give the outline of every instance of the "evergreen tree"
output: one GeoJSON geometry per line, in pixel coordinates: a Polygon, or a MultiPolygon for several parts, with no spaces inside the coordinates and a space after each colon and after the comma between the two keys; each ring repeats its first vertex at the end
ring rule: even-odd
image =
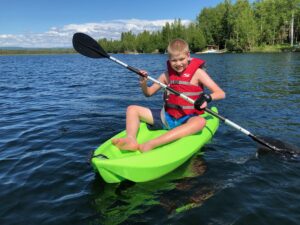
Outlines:
{"type": "Polygon", "coordinates": [[[186,29],[186,35],[187,35],[185,39],[188,43],[191,51],[193,52],[197,52],[200,51],[206,47],[206,41],[202,30],[196,24],[192,23],[186,29]]]}
{"type": "Polygon", "coordinates": [[[121,35],[122,50],[120,51],[125,52],[132,52],[136,50],[136,36],[130,31],[128,32],[123,32],[121,35]]]}
{"type": "Polygon", "coordinates": [[[246,0],[236,0],[233,5],[230,0],[224,0],[224,2],[219,4],[215,7],[207,8],[202,9],[197,17],[196,22],[189,24],[187,27],[183,25],[180,19],[176,19],[173,23],[166,23],[161,30],[156,32],[144,31],[138,34],[133,34],[132,31],[121,33],[121,40],[112,40],[102,39],[98,41],[106,51],[115,53],[120,52],[132,52],[151,53],[157,51],[163,53],[165,52],[168,44],[173,38],[181,38],[186,40],[189,44],[192,52],[201,51],[208,44],[216,45],[221,48],[226,48],[230,51],[248,51],[257,46],[283,44],[294,44],[299,42],[300,34],[300,0],[258,0],[251,4],[246,0]]]}
{"type": "Polygon", "coordinates": [[[249,0],[237,0],[236,4],[234,5],[233,12],[235,16],[234,17],[234,21],[232,21],[233,37],[234,40],[237,46],[238,47],[242,50],[250,50],[251,48],[252,47],[256,45],[257,37],[258,37],[257,32],[257,28],[255,20],[253,11],[248,1],[249,0]]]}

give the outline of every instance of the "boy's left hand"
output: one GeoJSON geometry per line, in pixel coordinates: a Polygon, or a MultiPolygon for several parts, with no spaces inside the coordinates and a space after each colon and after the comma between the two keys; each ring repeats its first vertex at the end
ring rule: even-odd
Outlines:
{"type": "Polygon", "coordinates": [[[207,103],[211,102],[212,101],[212,97],[208,94],[203,93],[201,94],[200,94],[198,98],[194,103],[194,105],[195,109],[200,110],[202,110],[206,108],[207,107],[207,103]]]}
{"type": "Polygon", "coordinates": [[[148,74],[147,71],[141,70],[140,69],[140,73],[144,75],[139,77],[141,78],[139,80],[141,85],[145,85],[147,82],[147,78],[148,74]]]}
{"type": "Polygon", "coordinates": [[[148,72],[144,70],[139,70],[139,72],[144,76],[142,77],[147,78],[148,74],[148,72]]]}

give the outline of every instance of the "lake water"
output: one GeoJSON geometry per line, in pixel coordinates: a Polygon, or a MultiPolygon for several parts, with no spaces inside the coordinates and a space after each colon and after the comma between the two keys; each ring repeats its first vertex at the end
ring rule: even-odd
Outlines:
{"type": "MultiPolygon", "coordinates": [[[[222,224],[261,224],[295,225],[300,223],[300,163],[299,156],[283,156],[275,154],[257,154],[257,144],[243,134],[226,125],[221,124],[212,142],[205,146],[203,156],[197,155],[177,170],[165,177],[152,182],[135,184],[128,182],[117,184],[105,184],[93,171],[88,162],[88,155],[107,139],[125,128],[125,115],[126,107],[133,104],[155,107],[161,107],[161,94],[148,98],[143,96],[138,84],[138,76],[106,59],[91,59],[78,55],[25,55],[23,56],[0,56],[0,65],[0,224],[65,224],[128,224],[132,225],[141,224],[205,224],[209,225],[222,224]]],[[[227,99],[211,103],[219,108],[220,114],[234,121],[255,134],[275,138],[300,147],[300,53],[281,53],[279,54],[221,54],[201,55],[207,62],[207,71],[226,92],[227,99]]],[[[147,70],[151,76],[156,77],[165,69],[166,55],[116,55],[115,57],[133,66],[147,70]]]]}

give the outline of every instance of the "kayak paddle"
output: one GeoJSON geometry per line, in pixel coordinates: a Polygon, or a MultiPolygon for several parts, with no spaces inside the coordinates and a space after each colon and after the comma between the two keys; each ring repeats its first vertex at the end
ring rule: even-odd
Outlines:
{"type": "MultiPolygon", "coordinates": [[[[145,77],[145,75],[141,73],[139,69],[132,67],[121,61],[107,54],[105,50],[100,46],[98,42],[91,37],[83,33],[75,33],[73,36],[73,46],[76,51],[81,54],[88,57],[93,58],[107,58],[124,67],[140,76],[145,77]]],[[[292,154],[297,153],[290,149],[281,148],[272,144],[268,142],[263,139],[256,136],[249,131],[228,119],[209,109],[205,107],[205,111],[214,116],[218,118],[226,124],[238,130],[251,138],[251,139],[264,146],[269,150],[273,151],[277,153],[287,153],[292,154]]],[[[194,100],[179,92],[173,89],[148,75],[146,77],[153,82],[159,84],[163,88],[176,95],[184,99],[189,103],[194,104],[194,100]]]]}

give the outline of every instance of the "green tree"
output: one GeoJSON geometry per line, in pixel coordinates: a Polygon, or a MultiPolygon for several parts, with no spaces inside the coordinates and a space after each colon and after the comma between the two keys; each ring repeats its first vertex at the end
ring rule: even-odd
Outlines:
{"type": "Polygon", "coordinates": [[[200,13],[197,18],[197,22],[205,37],[207,44],[219,45],[224,46],[225,42],[224,37],[224,31],[223,24],[222,24],[225,12],[225,4],[221,3],[222,4],[218,4],[215,8],[204,8],[200,13]]]}
{"type": "Polygon", "coordinates": [[[176,19],[171,25],[171,37],[172,37],[171,39],[177,38],[186,39],[186,31],[185,27],[182,24],[180,19],[176,19]]]}
{"type": "Polygon", "coordinates": [[[258,32],[254,15],[253,10],[250,5],[248,1],[249,0],[237,0],[236,4],[233,6],[234,20],[235,21],[231,21],[232,25],[233,39],[238,48],[242,49],[243,51],[247,51],[251,49],[251,47],[254,47],[257,43],[258,32]]]}
{"type": "Polygon", "coordinates": [[[197,52],[205,48],[206,46],[206,41],[203,32],[195,23],[191,23],[186,29],[186,32],[187,36],[185,39],[189,44],[190,50],[193,52],[197,52]]]}
{"type": "Polygon", "coordinates": [[[121,35],[122,49],[123,47],[122,52],[129,52],[127,51],[131,52],[136,50],[136,36],[131,32],[133,31],[128,31],[130,32],[123,32],[121,35]]]}
{"type": "Polygon", "coordinates": [[[262,1],[254,3],[254,12],[256,19],[258,27],[259,36],[258,37],[258,44],[260,45],[271,44],[275,45],[276,35],[276,28],[279,27],[279,19],[276,14],[276,9],[274,1],[273,1],[265,0],[267,1],[262,1]]]}
{"type": "Polygon", "coordinates": [[[157,48],[155,40],[154,35],[153,35],[148,31],[144,31],[138,35],[136,39],[137,44],[136,42],[137,49],[135,49],[139,52],[144,53],[150,53],[154,52],[157,48]]]}
{"type": "Polygon", "coordinates": [[[158,50],[161,53],[165,52],[167,46],[170,41],[175,38],[184,38],[189,44],[192,52],[196,52],[201,50],[208,44],[218,45],[221,49],[225,47],[229,50],[234,51],[248,51],[255,46],[268,45],[285,44],[289,43],[292,45],[299,42],[300,36],[300,0],[258,0],[251,4],[246,0],[236,0],[233,5],[230,0],[226,0],[214,7],[202,9],[197,17],[196,22],[189,24],[187,27],[183,25],[180,19],[176,19],[173,23],[166,23],[161,30],[156,32],[144,31],[139,34],[134,34],[130,31],[121,33],[121,40],[111,40],[103,39],[99,40],[100,44],[109,52],[125,52],[136,51],[144,53],[150,53],[158,50]]]}
{"type": "Polygon", "coordinates": [[[161,32],[162,40],[162,45],[165,46],[164,49],[172,39],[171,25],[167,22],[165,25],[165,27],[164,25],[161,32]]]}

